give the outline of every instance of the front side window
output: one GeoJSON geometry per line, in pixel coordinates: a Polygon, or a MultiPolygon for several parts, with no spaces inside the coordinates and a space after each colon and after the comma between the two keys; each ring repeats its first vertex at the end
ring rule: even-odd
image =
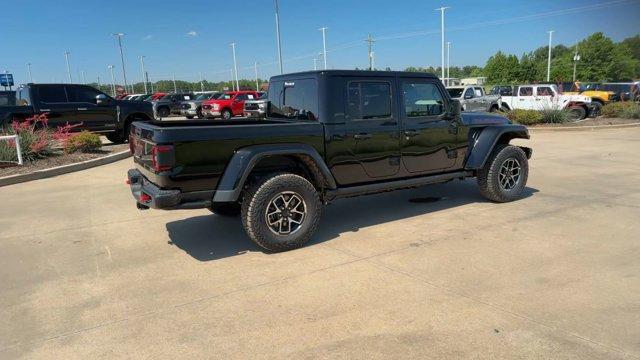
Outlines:
{"type": "Polygon", "coordinates": [[[232,94],[226,93],[219,96],[218,100],[229,100],[233,99],[233,98],[235,94],[232,94]]]}
{"type": "Polygon", "coordinates": [[[78,102],[95,103],[96,99],[96,96],[102,94],[102,93],[90,87],[78,86],[67,86],[67,91],[69,98],[69,102],[78,102]]]}
{"type": "Polygon", "coordinates": [[[537,95],[540,96],[552,96],[553,94],[553,92],[551,88],[549,87],[538,87],[537,90],[537,95]]]}
{"type": "Polygon", "coordinates": [[[65,90],[63,86],[39,86],[38,91],[39,97],[41,102],[48,103],[64,103],[68,102],[67,97],[65,90]]]}
{"type": "Polygon", "coordinates": [[[418,117],[437,116],[444,113],[444,99],[438,87],[433,83],[414,83],[406,80],[402,85],[405,113],[408,118],[418,117]]]}
{"type": "Polygon", "coordinates": [[[478,88],[474,88],[475,93],[476,97],[481,97],[483,96],[483,92],[482,89],[477,87],[478,88]]]}
{"type": "Polygon", "coordinates": [[[316,121],[318,116],[318,102],[317,81],[314,79],[296,79],[298,80],[276,81],[269,84],[269,99],[271,102],[271,111],[270,116],[275,117],[287,118],[316,121]]]}
{"type": "Polygon", "coordinates": [[[391,117],[391,93],[390,84],[386,82],[351,82],[348,86],[347,114],[350,119],[382,119],[391,117]]]}
{"type": "Polygon", "coordinates": [[[519,96],[532,96],[533,94],[533,88],[531,87],[520,87],[519,90],[519,96]]]}
{"type": "Polygon", "coordinates": [[[474,97],[474,90],[472,88],[468,88],[465,92],[464,97],[466,99],[470,99],[474,97]]]}

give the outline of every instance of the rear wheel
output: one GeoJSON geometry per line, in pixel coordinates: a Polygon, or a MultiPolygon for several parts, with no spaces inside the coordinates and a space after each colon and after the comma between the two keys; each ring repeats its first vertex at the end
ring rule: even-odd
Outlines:
{"type": "Polygon", "coordinates": [[[528,160],[526,155],[522,149],[516,146],[505,144],[500,144],[495,148],[482,169],[478,172],[477,179],[480,191],[483,196],[492,201],[499,202],[507,202],[515,200],[520,197],[528,178],[528,160]]]}
{"type": "Polygon", "coordinates": [[[490,109],[489,112],[494,113],[498,112],[499,111],[499,107],[497,105],[493,105],[490,109]]]}
{"type": "Polygon", "coordinates": [[[170,111],[168,107],[159,107],[157,111],[157,115],[162,118],[163,117],[168,117],[170,113],[170,111]]]}
{"type": "Polygon", "coordinates": [[[584,119],[587,115],[587,110],[582,106],[573,106],[569,108],[569,111],[568,116],[571,121],[575,121],[584,119]]]}
{"type": "Polygon", "coordinates": [[[224,109],[221,113],[221,115],[222,119],[227,120],[231,119],[233,116],[232,112],[228,109],[224,109]]]}
{"type": "Polygon", "coordinates": [[[124,128],[122,130],[111,133],[105,135],[106,138],[113,143],[117,144],[121,144],[127,142],[128,140],[131,128],[131,121],[127,121],[125,124],[124,128]]]}
{"type": "Polygon", "coordinates": [[[301,247],[308,242],[318,226],[321,215],[322,205],[317,192],[313,185],[306,179],[298,175],[286,173],[268,176],[249,187],[243,195],[241,215],[243,225],[249,237],[258,245],[267,250],[276,252],[289,250],[301,247]]]}
{"type": "Polygon", "coordinates": [[[604,104],[599,101],[593,101],[592,104],[592,108],[588,116],[590,117],[594,117],[594,118],[600,115],[603,105],[604,104]]]}
{"type": "Polygon", "coordinates": [[[198,107],[196,111],[197,117],[201,119],[205,117],[204,116],[202,112],[202,108],[200,107],[198,107]]]}

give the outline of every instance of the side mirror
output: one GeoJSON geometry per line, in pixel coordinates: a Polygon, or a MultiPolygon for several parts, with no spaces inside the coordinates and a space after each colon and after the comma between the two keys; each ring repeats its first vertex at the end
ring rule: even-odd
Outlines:
{"type": "Polygon", "coordinates": [[[450,119],[454,120],[459,118],[461,114],[461,106],[460,101],[456,99],[452,99],[449,104],[449,108],[447,112],[450,119]]]}
{"type": "Polygon", "coordinates": [[[105,106],[109,104],[109,100],[107,96],[103,94],[98,94],[95,99],[96,101],[96,105],[101,106],[105,106]]]}

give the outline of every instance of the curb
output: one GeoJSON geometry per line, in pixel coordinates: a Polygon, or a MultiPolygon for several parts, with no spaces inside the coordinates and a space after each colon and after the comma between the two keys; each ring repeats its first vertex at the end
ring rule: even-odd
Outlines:
{"type": "Polygon", "coordinates": [[[26,174],[20,174],[3,177],[0,178],[0,187],[20,183],[41,179],[47,178],[91,168],[115,162],[132,156],[129,150],[120,152],[103,157],[66,165],[36,171],[26,174]]]}
{"type": "Polygon", "coordinates": [[[616,129],[632,127],[636,127],[640,126],[640,122],[635,123],[626,124],[604,125],[583,126],[557,127],[528,127],[529,131],[535,132],[536,131],[540,131],[542,132],[547,131],[551,132],[556,131],[592,131],[597,130],[616,129]]]}

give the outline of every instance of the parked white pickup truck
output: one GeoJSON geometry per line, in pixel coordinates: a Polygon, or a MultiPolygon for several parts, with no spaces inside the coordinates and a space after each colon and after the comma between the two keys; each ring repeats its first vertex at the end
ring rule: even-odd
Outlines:
{"type": "Polygon", "coordinates": [[[539,110],[537,111],[548,110],[566,109],[569,110],[569,117],[574,120],[584,119],[590,111],[591,101],[589,97],[581,95],[564,95],[560,93],[555,85],[539,84],[535,85],[523,85],[517,86],[513,96],[501,96],[502,109],[507,111],[513,109],[539,110]]]}

